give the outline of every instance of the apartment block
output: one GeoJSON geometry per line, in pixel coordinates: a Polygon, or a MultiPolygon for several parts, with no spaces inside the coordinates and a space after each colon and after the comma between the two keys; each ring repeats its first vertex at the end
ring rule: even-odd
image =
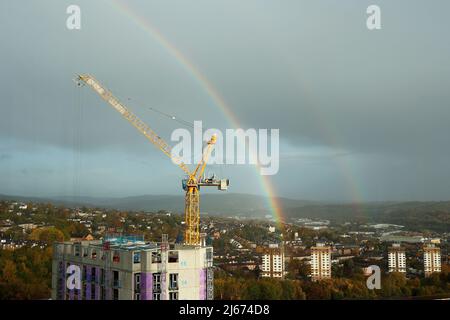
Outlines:
{"type": "Polygon", "coordinates": [[[327,246],[322,243],[317,243],[315,247],[311,247],[311,277],[312,281],[316,281],[324,279],[331,278],[331,247],[327,246]]]}
{"type": "Polygon", "coordinates": [[[406,257],[405,250],[399,243],[395,243],[390,247],[388,249],[388,271],[391,272],[406,273],[406,257]]]}
{"type": "Polygon", "coordinates": [[[262,257],[261,273],[261,277],[284,278],[284,248],[276,244],[272,244],[265,248],[264,249],[262,257]]]}
{"type": "Polygon", "coordinates": [[[69,242],[59,242],[54,244],[54,253],[52,271],[52,299],[59,300],[205,300],[213,300],[213,248],[208,246],[189,246],[178,244],[170,244],[164,240],[160,243],[144,242],[142,238],[131,236],[107,236],[104,240],[69,242]],[[78,283],[75,278],[80,278],[78,283]]]}
{"type": "Polygon", "coordinates": [[[432,274],[437,272],[441,272],[441,255],[440,248],[436,247],[434,243],[428,243],[430,244],[425,244],[423,248],[424,268],[424,273],[426,277],[430,276],[432,274]]]}

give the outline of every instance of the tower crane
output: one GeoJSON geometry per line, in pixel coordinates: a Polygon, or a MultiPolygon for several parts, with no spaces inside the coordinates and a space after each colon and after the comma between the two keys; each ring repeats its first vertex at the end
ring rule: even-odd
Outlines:
{"type": "Polygon", "coordinates": [[[208,160],[216,141],[216,135],[212,135],[203,151],[202,157],[195,169],[191,171],[181,158],[172,154],[170,146],[160,137],[144,122],[140,119],[123,104],[107,89],[98,81],[90,75],[78,75],[75,80],[78,86],[87,85],[92,89],[115,110],[167,156],[182,169],[187,176],[182,182],[182,187],[185,192],[185,222],[184,243],[187,245],[200,245],[200,232],[199,228],[200,216],[200,196],[199,191],[201,186],[208,187],[216,187],[221,191],[227,190],[229,183],[229,179],[220,179],[212,178],[204,179],[203,174],[208,160]]]}

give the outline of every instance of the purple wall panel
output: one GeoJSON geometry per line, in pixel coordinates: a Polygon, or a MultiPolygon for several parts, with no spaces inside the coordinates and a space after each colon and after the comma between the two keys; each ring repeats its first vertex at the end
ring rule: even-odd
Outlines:
{"type": "Polygon", "coordinates": [[[90,266],[86,266],[86,290],[85,294],[86,300],[91,300],[91,283],[92,267],[90,266]]]}
{"type": "Polygon", "coordinates": [[[141,300],[152,300],[153,296],[152,293],[153,277],[152,273],[148,272],[144,272],[142,273],[141,274],[141,300]]]}
{"type": "Polygon", "coordinates": [[[199,299],[201,300],[205,300],[206,298],[206,269],[201,269],[200,271],[199,282],[200,280],[199,299]]]}
{"type": "Polygon", "coordinates": [[[95,300],[100,300],[100,287],[97,283],[97,281],[100,281],[100,268],[96,267],[95,268],[95,277],[96,281],[95,288],[95,300]]]}

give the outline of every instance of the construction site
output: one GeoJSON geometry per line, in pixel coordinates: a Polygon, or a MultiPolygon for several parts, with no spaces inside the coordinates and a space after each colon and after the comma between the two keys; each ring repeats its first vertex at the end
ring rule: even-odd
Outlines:
{"type": "Polygon", "coordinates": [[[145,242],[142,237],[130,236],[111,235],[106,237],[102,240],[54,243],[54,253],[52,283],[52,299],[57,300],[212,300],[214,296],[213,287],[213,248],[202,244],[196,245],[170,244],[165,236],[160,242],[145,242]],[[78,284],[73,287],[67,286],[70,274],[66,271],[72,266],[79,266],[79,279],[75,279],[78,284]]]}
{"type": "Polygon", "coordinates": [[[182,187],[185,192],[185,228],[183,242],[179,244],[169,243],[167,235],[163,235],[161,241],[146,242],[143,237],[128,235],[109,235],[100,240],[55,243],[52,270],[52,299],[63,300],[212,300],[214,296],[213,289],[213,248],[206,245],[199,231],[200,215],[200,187],[214,187],[221,191],[228,190],[229,179],[219,179],[204,176],[205,168],[217,138],[213,134],[203,149],[201,160],[192,171],[183,161],[172,153],[171,147],[145,123],[91,75],[80,75],[74,80],[79,87],[88,86],[171,160],[181,168],[185,175],[182,180],[182,187]],[[72,270],[79,270],[71,275],[72,270]]]}

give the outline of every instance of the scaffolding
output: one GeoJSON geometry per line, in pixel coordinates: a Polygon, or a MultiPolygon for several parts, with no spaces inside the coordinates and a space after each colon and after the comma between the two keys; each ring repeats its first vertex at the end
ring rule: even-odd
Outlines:
{"type": "Polygon", "coordinates": [[[103,275],[104,279],[101,279],[101,281],[100,285],[103,285],[105,294],[105,300],[111,300],[111,269],[111,258],[110,241],[104,241],[103,245],[104,257],[105,257],[104,270],[103,275]]]}
{"type": "Polygon", "coordinates": [[[206,270],[207,279],[206,280],[206,300],[214,300],[214,272],[213,267],[208,267],[206,270]]]}
{"type": "Polygon", "coordinates": [[[162,240],[160,248],[161,248],[161,300],[167,300],[167,297],[168,298],[166,294],[167,288],[166,283],[167,263],[168,257],[167,252],[169,248],[168,238],[168,234],[162,234],[162,240]]]}

